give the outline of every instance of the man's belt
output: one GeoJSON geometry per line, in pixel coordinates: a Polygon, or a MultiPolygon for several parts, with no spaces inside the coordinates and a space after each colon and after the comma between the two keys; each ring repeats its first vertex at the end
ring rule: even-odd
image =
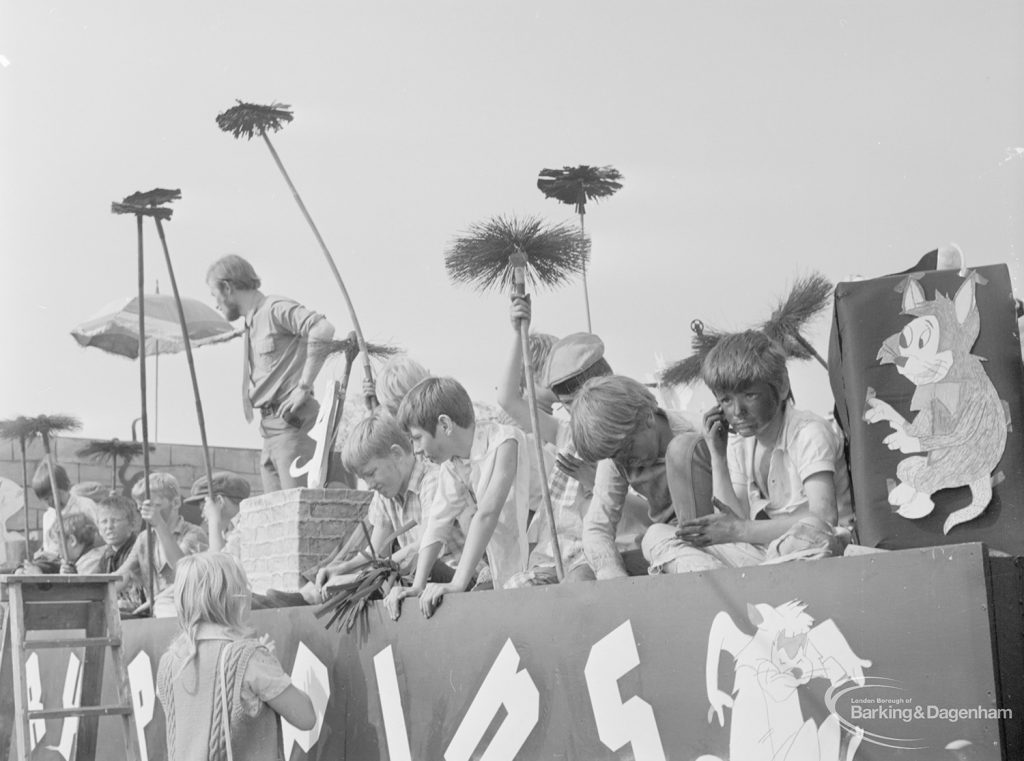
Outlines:
{"type": "Polygon", "coordinates": [[[279,402],[264,405],[257,408],[263,418],[271,417],[276,415],[280,407],[281,403],[279,402]]]}

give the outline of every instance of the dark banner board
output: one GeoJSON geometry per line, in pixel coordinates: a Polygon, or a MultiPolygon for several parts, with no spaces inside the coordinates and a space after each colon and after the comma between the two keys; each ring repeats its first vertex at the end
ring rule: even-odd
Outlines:
{"type": "MultiPolygon", "coordinates": [[[[348,634],[326,631],[308,607],[254,613],[254,625],[274,638],[278,655],[294,682],[310,692],[323,720],[310,733],[282,727],[283,758],[294,761],[572,759],[591,761],[866,761],[872,759],[1020,759],[1020,740],[1022,635],[1020,562],[988,556],[981,544],[969,544],[752,568],[449,596],[431,620],[424,619],[413,601],[395,623],[375,604],[365,626],[348,634]]],[[[164,716],[152,689],[158,661],[175,631],[176,622],[126,621],[126,649],[147,760],[165,759],[164,716]]],[[[73,691],[75,661],[49,651],[29,672],[40,705],[57,708],[73,691]]],[[[37,758],[59,759],[74,743],[73,720],[53,720],[38,728],[37,758]]],[[[102,720],[98,759],[121,758],[120,728],[115,720],[102,720]]]]}
{"type": "Polygon", "coordinates": [[[1012,286],[1006,265],[981,266],[964,277],[956,270],[933,271],[842,283],[836,287],[829,363],[837,416],[848,437],[852,484],[859,539],[863,544],[890,549],[979,542],[1017,557],[1024,554],[1024,371],[1012,286]]]}

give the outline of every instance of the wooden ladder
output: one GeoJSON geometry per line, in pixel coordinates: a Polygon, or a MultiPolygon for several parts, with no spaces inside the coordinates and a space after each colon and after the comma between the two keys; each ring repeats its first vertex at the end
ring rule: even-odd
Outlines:
{"type": "MultiPolygon", "coordinates": [[[[137,761],[140,757],[133,712],[132,695],[122,649],[122,637],[115,584],[120,578],[115,575],[0,575],[0,601],[5,609],[1,634],[2,658],[0,662],[0,724],[7,724],[3,717],[13,717],[14,744],[19,761],[30,759],[32,749],[30,723],[34,720],[79,718],[76,760],[85,761],[95,758],[100,717],[120,716],[124,738],[125,760],[137,761]],[[52,649],[74,649],[85,648],[81,676],[81,696],[78,707],[35,710],[29,708],[26,662],[31,652],[52,649]],[[106,648],[110,650],[116,686],[117,703],[101,704],[106,648]]],[[[8,757],[11,727],[0,726],[0,760],[8,757]]]]}

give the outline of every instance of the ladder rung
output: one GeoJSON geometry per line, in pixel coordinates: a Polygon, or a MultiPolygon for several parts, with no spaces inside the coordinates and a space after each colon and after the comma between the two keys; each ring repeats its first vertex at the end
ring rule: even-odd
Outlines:
{"type": "Polygon", "coordinates": [[[61,638],[51,639],[37,639],[25,640],[23,644],[24,648],[30,649],[74,648],[79,647],[96,647],[101,646],[120,647],[122,643],[119,637],[102,637],[61,638]]]}
{"type": "Polygon", "coordinates": [[[60,709],[36,710],[28,711],[27,715],[29,720],[38,719],[51,719],[73,717],[92,717],[122,715],[127,715],[133,713],[133,708],[119,705],[106,705],[102,706],[75,707],[60,709]]]}

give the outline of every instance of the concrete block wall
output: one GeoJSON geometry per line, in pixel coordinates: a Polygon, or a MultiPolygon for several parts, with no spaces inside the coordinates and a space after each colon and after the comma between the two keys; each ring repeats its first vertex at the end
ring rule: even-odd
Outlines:
{"type": "MultiPolygon", "coordinates": [[[[195,445],[158,443],[150,454],[150,470],[170,473],[175,476],[181,487],[183,498],[188,496],[192,483],[206,473],[201,446],[195,445]]],[[[107,485],[111,485],[112,471],[110,464],[102,464],[79,455],[78,451],[94,440],[78,437],[59,437],[52,441],[58,464],[64,467],[72,484],[94,481],[107,485]]],[[[229,470],[245,478],[251,486],[253,495],[263,494],[259,465],[260,449],[212,447],[211,454],[214,470],[229,470]]],[[[0,441],[0,477],[13,481],[19,485],[23,484],[20,446],[17,441],[0,441]]],[[[27,447],[28,475],[30,480],[38,464],[45,456],[41,442],[38,438],[27,447]]],[[[35,531],[40,528],[43,506],[29,488],[29,524],[35,531]]],[[[10,530],[21,530],[24,524],[21,510],[7,519],[10,530]]],[[[143,471],[141,456],[133,461],[126,472],[126,479],[131,480],[132,476],[143,471]]]]}

